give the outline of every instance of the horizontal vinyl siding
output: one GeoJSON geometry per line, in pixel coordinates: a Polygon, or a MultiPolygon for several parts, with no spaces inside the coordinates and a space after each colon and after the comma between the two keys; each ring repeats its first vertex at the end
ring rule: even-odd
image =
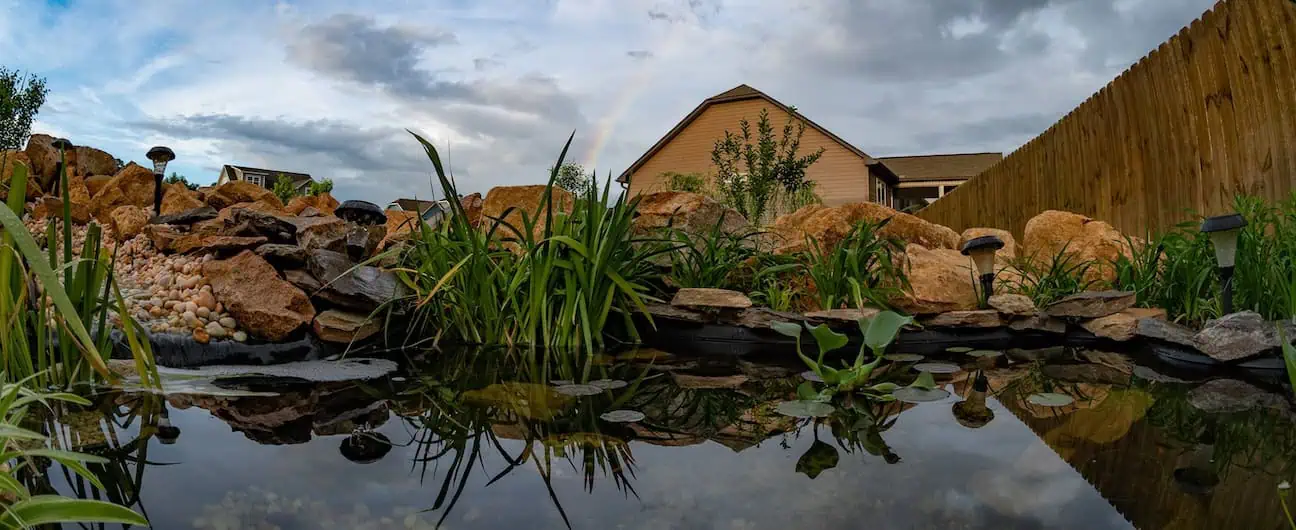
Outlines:
{"type": "MultiPolygon", "coordinates": [[[[712,105],[651,158],[637,171],[631,175],[631,194],[665,190],[665,182],[659,177],[662,173],[671,171],[681,173],[697,172],[710,176],[714,175],[715,169],[711,160],[711,152],[715,142],[723,137],[726,130],[739,134],[739,121],[746,117],[751,124],[753,136],[761,109],[768,109],[776,137],[780,137],[788,116],[780,109],[760,98],[712,105]]],[[[807,177],[816,182],[818,195],[829,205],[869,201],[871,185],[866,161],[816,129],[806,127],[798,153],[803,156],[823,147],[825,151],[822,157],[807,170],[807,177]]]]}

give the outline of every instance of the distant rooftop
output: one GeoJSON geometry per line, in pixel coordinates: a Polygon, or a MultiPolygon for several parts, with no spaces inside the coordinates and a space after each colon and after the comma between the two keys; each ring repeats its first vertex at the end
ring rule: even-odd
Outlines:
{"type": "Polygon", "coordinates": [[[880,157],[876,158],[899,176],[901,181],[911,181],[953,179],[968,179],[981,173],[1003,159],[1003,154],[997,152],[944,154],[880,157]]]}

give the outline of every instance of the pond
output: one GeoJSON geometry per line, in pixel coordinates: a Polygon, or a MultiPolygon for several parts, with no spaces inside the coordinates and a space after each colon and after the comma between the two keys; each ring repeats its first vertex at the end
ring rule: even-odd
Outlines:
{"type": "Polygon", "coordinates": [[[1200,379],[1138,355],[1052,347],[979,358],[948,354],[963,370],[935,377],[949,398],[916,404],[855,402],[818,421],[776,414],[777,403],[794,397],[805,366],[768,361],[702,360],[648,350],[598,357],[584,367],[502,361],[503,356],[466,351],[433,353],[406,363],[398,375],[359,383],[250,378],[217,382],[225,390],[273,393],[255,396],[189,396],[122,393],[99,395],[94,408],[64,412],[46,422],[63,446],[110,457],[109,464],[92,466],[106,488],[94,489],[55,464],[46,471],[47,486],[64,494],[118,501],[145,513],[158,529],[320,529],[499,528],[656,529],[679,528],[1064,529],[1271,529],[1285,526],[1277,485],[1293,478],[1296,432],[1285,389],[1262,380],[1200,379]],[[1041,392],[1067,395],[1071,404],[1035,405],[1041,392]]]}

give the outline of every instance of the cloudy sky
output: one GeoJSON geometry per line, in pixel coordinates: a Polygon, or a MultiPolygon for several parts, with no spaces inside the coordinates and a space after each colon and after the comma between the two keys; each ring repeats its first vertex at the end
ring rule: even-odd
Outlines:
{"type": "Polygon", "coordinates": [[[746,82],[789,104],[874,156],[961,151],[1011,151],[1038,133],[1213,4],[1211,0],[371,0],[0,0],[0,65],[46,76],[51,92],[34,128],[107,150],[120,158],[141,160],[149,145],[166,144],[177,150],[176,169],[198,183],[212,182],[224,163],[306,172],[335,180],[337,196],[385,202],[398,196],[430,196],[430,165],[407,129],[432,139],[452,165],[462,192],[484,191],[495,185],[540,182],[572,130],[577,134],[570,159],[616,175],[704,98],[746,82]]]}

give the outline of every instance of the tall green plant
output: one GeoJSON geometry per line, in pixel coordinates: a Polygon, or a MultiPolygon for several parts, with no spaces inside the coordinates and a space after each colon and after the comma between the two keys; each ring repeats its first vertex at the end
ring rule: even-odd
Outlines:
{"type": "Polygon", "coordinates": [[[1087,274],[1094,263],[1081,260],[1074,254],[1068,253],[1065,245],[1054,254],[1043,258],[1036,256],[1025,256],[1015,261],[1014,265],[1021,273],[1020,277],[1006,282],[1009,291],[1025,295],[1031,298],[1037,307],[1043,307],[1062,298],[1085,291],[1098,282],[1087,274]]]}
{"type": "Polygon", "coordinates": [[[759,231],[749,230],[734,234],[724,230],[724,213],[721,218],[707,233],[697,235],[670,225],[666,230],[671,248],[670,253],[670,270],[666,277],[675,288],[742,288],[733,284],[735,274],[751,259],[757,255],[756,238],[760,235],[759,231]]]}
{"type": "Polygon", "coordinates": [[[740,120],[738,135],[726,130],[723,137],[715,142],[712,151],[712,161],[716,169],[715,179],[720,192],[727,198],[727,202],[746,218],[754,223],[764,222],[767,208],[779,192],[796,193],[806,186],[806,170],[821,158],[824,152],[823,147],[804,157],[798,154],[801,139],[806,127],[805,122],[797,117],[794,108],[790,111],[780,137],[776,137],[767,109],[763,109],[758,117],[755,133],[746,117],[740,120]]]}
{"type": "Polygon", "coordinates": [[[0,151],[20,148],[29,136],[32,122],[45,101],[48,92],[44,78],[24,74],[18,71],[0,67],[0,151]]]}
{"type": "Polygon", "coordinates": [[[903,242],[880,235],[880,230],[890,222],[889,218],[878,222],[866,221],[856,224],[836,246],[829,246],[815,239],[811,239],[809,252],[805,256],[806,269],[814,284],[820,307],[826,310],[870,305],[882,308],[888,307],[888,301],[908,287],[907,276],[903,268],[897,265],[897,259],[903,250],[903,242]]]}
{"type": "Polygon", "coordinates": [[[273,185],[272,192],[285,204],[295,197],[300,195],[292,178],[284,174],[279,173],[273,185]]]}

